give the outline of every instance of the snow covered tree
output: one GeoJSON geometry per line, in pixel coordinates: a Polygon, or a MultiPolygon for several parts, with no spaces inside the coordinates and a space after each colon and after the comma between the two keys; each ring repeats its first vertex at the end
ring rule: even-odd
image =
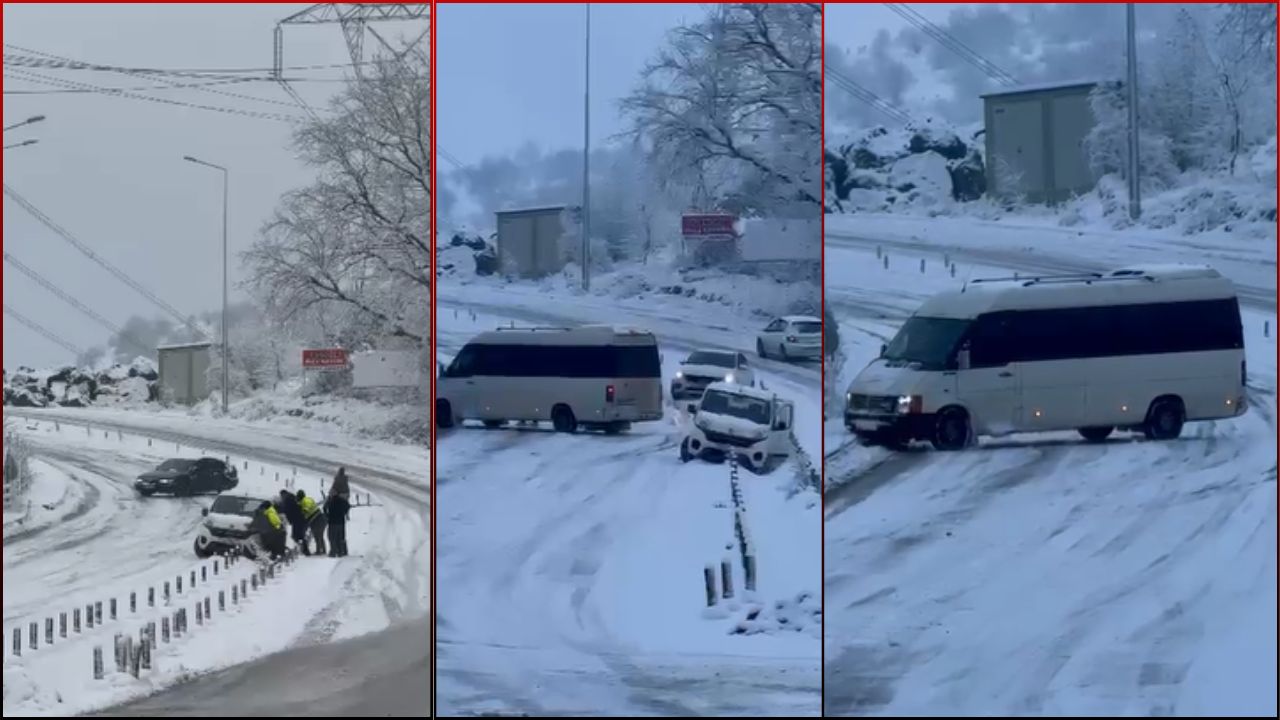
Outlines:
{"type": "Polygon", "coordinates": [[[397,58],[383,57],[372,63],[362,80],[351,82],[332,102],[328,113],[303,124],[295,134],[295,145],[302,159],[318,171],[316,183],[287,194],[244,259],[251,273],[250,285],[265,302],[268,312],[278,319],[293,319],[320,305],[339,309],[344,325],[339,334],[350,337],[401,336],[425,345],[429,330],[430,247],[429,228],[430,171],[428,58],[421,47],[413,44],[397,58]]]}
{"type": "Polygon", "coordinates": [[[803,214],[821,209],[821,6],[813,3],[788,4],[730,4],[711,6],[704,21],[672,31],[668,46],[643,71],[641,85],[621,102],[624,110],[631,116],[634,133],[645,141],[651,162],[663,173],[687,182],[696,201],[699,194],[710,195],[713,202],[732,198],[740,212],[803,214]]]}

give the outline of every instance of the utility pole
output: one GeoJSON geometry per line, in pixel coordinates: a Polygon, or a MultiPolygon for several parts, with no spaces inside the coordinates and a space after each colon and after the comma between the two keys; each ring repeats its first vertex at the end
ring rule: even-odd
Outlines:
{"type": "Polygon", "coordinates": [[[1128,151],[1129,216],[1132,220],[1136,220],[1141,216],[1139,137],[1138,93],[1138,79],[1136,49],[1135,7],[1134,3],[1126,3],[1127,77],[1128,151]]]}
{"type": "Polygon", "coordinates": [[[200,165],[221,171],[223,175],[222,220],[222,310],[221,318],[222,392],[222,408],[224,416],[228,411],[229,403],[229,369],[228,310],[228,199],[229,171],[225,167],[197,159],[191,156],[184,156],[184,160],[200,165]]]}
{"type": "Polygon", "coordinates": [[[581,257],[583,290],[590,290],[590,178],[589,174],[590,134],[590,27],[590,3],[585,3],[586,14],[585,35],[585,78],[584,101],[584,137],[583,182],[582,237],[582,246],[581,257]]]}

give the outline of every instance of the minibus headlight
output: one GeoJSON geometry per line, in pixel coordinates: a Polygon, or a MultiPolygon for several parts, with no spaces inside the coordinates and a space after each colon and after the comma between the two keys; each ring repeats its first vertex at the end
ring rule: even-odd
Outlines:
{"type": "Polygon", "coordinates": [[[735,377],[734,373],[730,372],[725,375],[724,380],[726,382],[731,383],[735,382],[735,377]]]}
{"type": "Polygon", "coordinates": [[[675,374],[675,378],[678,379],[683,379],[684,375],[682,371],[677,371],[675,374]]]}
{"type": "Polygon", "coordinates": [[[922,412],[922,397],[917,395],[903,395],[898,397],[897,406],[897,412],[900,414],[913,414],[922,412]]]}

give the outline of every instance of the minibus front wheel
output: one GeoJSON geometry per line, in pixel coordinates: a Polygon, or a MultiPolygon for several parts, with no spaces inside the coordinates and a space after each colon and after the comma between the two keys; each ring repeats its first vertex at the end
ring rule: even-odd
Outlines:
{"type": "Polygon", "coordinates": [[[931,442],[935,449],[943,451],[952,451],[964,449],[970,442],[971,431],[969,416],[963,408],[952,406],[939,411],[935,420],[933,436],[931,442]]]}
{"type": "Polygon", "coordinates": [[[436,424],[438,428],[453,428],[455,421],[450,402],[443,399],[437,399],[435,408],[436,424]]]}

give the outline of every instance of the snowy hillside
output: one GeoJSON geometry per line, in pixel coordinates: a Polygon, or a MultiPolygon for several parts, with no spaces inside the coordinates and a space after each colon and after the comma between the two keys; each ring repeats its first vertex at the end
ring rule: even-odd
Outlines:
{"type": "MultiPolygon", "coordinates": [[[[1094,190],[1055,207],[1015,203],[986,196],[982,139],[979,126],[957,131],[940,122],[891,130],[879,126],[827,149],[827,212],[837,214],[884,213],[930,217],[953,217],[998,222],[1034,219],[1068,228],[1082,227],[1117,230],[1135,226],[1129,218],[1125,182],[1114,175],[1103,176],[1094,190]]],[[[1267,142],[1252,148],[1233,174],[1226,169],[1190,171],[1175,175],[1171,183],[1145,195],[1138,228],[1182,235],[1212,235],[1262,239],[1275,238],[1276,206],[1276,139],[1273,135],[1267,142]]]]}

